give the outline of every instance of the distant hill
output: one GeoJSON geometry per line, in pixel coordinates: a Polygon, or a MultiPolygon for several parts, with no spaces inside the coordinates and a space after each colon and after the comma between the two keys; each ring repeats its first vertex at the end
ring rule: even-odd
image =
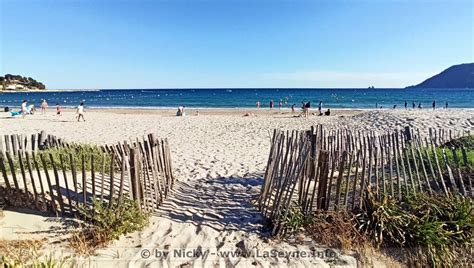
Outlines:
{"type": "Polygon", "coordinates": [[[417,85],[411,86],[407,88],[474,88],[474,63],[467,63],[465,64],[455,65],[450,67],[442,72],[430,78],[417,85]]]}
{"type": "Polygon", "coordinates": [[[0,76],[0,91],[19,90],[43,90],[46,88],[44,84],[30,77],[25,77],[18,75],[7,74],[4,76],[0,76]]]}

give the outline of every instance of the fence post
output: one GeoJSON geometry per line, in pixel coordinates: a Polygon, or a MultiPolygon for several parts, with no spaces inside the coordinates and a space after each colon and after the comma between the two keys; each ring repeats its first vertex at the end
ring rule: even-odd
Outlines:
{"type": "Polygon", "coordinates": [[[140,172],[138,155],[138,151],[137,147],[134,147],[130,148],[130,162],[131,178],[132,184],[131,186],[133,195],[135,199],[140,205],[141,208],[141,198],[139,189],[140,187],[140,178],[139,176],[140,172]]]}

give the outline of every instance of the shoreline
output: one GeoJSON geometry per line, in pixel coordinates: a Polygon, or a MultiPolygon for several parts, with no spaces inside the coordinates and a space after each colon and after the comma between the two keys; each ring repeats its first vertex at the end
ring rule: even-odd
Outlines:
{"type": "MultiPolygon", "coordinates": [[[[124,110],[149,112],[150,111],[171,111],[169,110],[177,111],[178,107],[160,106],[142,106],[144,107],[136,106],[119,106],[115,107],[109,106],[89,106],[85,105],[85,110],[104,111],[124,110]]],[[[256,112],[260,111],[265,112],[287,112],[291,111],[291,107],[277,108],[271,109],[267,107],[260,108],[252,107],[191,107],[185,106],[185,110],[214,111],[251,111],[256,112]]],[[[331,111],[433,111],[431,107],[426,107],[422,109],[414,108],[416,109],[410,108],[405,109],[403,108],[369,108],[347,107],[323,107],[323,112],[330,108],[331,111]]],[[[474,107],[449,107],[448,111],[458,111],[463,110],[470,111],[474,111],[474,107]]],[[[1,112],[3,112],[3,108],[8,107],[11,109],[19,109],[20,104],[14,106],[0,105],[1,112]]],[[[61,105],[63,110],[75,110],[77,106],[65,106],[61,105]]],[[[53,104],[46,109],[49,111],[55,110],[56,106],[53,104]]],[[[295,107],[295,113],[301,112],[301,107],[295,107]]],[[[446,111],[446,109],[440,107],[435,109],[435,111],[446,111]]],[[[310,109],[311,112],[318,111],[317,107],[315,107],[310,109]]],[[[37,112],[40,108],[35,105],[37,112]]]]}
{"type": "MultiPolygon", "coordinates": [[[[223,116],[246,117],[255,117],[259,116],[268,117],[299,117],[302,111],[297,108],[294,113],[288,108],[279,109],[257,108],[185,108],[186,117],[209,116],[223,116]]],[[[447,110],[441,108],[434,111],[430,109],[415,110],[411,109],[369,109],[338,108],[336,109],[331,109],[331,116],[319,116],[317,109],[310,109],[310,118],[326,118],[342,116],[351,116],[369,112],[392,113],[408,113],[413,116],[429,113],[434,115],[441,114],[448,114],[448,112],[461,113],[474,111],[474,108],[450,108],[447,110]]],[[[93,114],[103,113],[110,114],[135,115],[156,115],[164,117],[176,117],[177,108],[102,108],[86,107],[86,117],[88,113],[93,114]]],[[[62,107],[62,114],[68,114],[75,113],[76,108],[62,107]]],[[[47,108],[47,115],[56,117],[55,106],[47,108]]],[[[0,118],[9,118],[9,112],[5,112],[1,108],[0,113],[0,118]]],[[[33,116],[41,116],[41,112],[38,108],[33,116]]],[[[19,110],[17,107],[12,110],[19,110]]],[[[323,112],[326,111],[323,107],[323,112]]]]}

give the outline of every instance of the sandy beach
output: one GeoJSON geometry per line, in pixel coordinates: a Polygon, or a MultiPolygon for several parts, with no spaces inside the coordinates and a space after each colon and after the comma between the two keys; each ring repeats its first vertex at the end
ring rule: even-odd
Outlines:
{"type": "MultiPolygon", "coordinates": [[[[0,113],[0,135],[13,134],[32,134],[43,130],[68,141],[98,144],[111,143],[132,139],[153,133],[158,137],[166,138],[170,141],[174,172],[178,182],[170,198],[166,200],[159,212],[152,217],[150,224],[144,231],[123,237],[84,262],[94,267],[110,267],[120,265],[138,267],[199,267],[203,266],[224,267],[278,266],[335,267],[339,266],[356,267],[356,259],[349,253],[341,254],[335,250],[336,257],[332,259],[315,257],[297,258],[285,256],[240,258],[215,255],[216,250],[234,252],[238,242],[244,241],[262,251],[278,250],[284,252],[299,250],[325,252],[326,248],[302,241],[298,244],[266,238],[262,230],[265,221],[251,203],[259,192],[268,155],[272,129],[305,130],[314,125],[322,124],[328,127],[341,127],[359,130],[387,131],[410,126],[426,134],[429,127],[450,129],[458,131],[474,131],[474,110],[468,109],[430,110],[334,110],[330,116],[311,116],[307,118],[297,117],[288,110],[226,109],[201,109],[198,116],[196,110],[190,109],[187,117],[175,117],[175,110],[86,110],[86,122],[75,122],[73,110],[65,110],[59,118],[51,108],[46,115],[37,114],[24,118],[9,118],[9,113],[0,113]],[[209,250],[210,255],[204,257],[196,256],[172,256],[164,257],[159,254],[164,249],[209,250]],[[142,255],[148,250],[151,255],[142,255]],[[250,112],[252,116],[243,116],[250,112]]],[[[62,234],[65,230],[57,226],[58,222],[42,216],[6,211],[4,218],[0,220],[0,239],[44,237],[50,241],[55,237],[41,232],[53,228],[62,234]]],[[[56,244],[48,243],[52,247],[58,249],[65,246],[60,241],[56,244]]],[[[71,254],[65,248],[59,254],[71,254]]]]}

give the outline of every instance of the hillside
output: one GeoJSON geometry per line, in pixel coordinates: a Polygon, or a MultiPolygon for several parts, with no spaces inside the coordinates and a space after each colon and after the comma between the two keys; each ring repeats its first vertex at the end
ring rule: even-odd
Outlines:
{"type": "Polygon", "coordinates": [[[474,63],[468,63],[464,64],[456,65],[450,67],[442,72],[432,77],[427,79],[421,83],[417,85],[408,87],[409,88],[474,88],[474,63]]]}
{"type": "Polygon", "coordinates": [[[22,77],[24,76],[7,74],[4,76],[0,76],[0,91],[19,90],[43,90],[46,88],[44,84],[30,77],[22,77]]]}

